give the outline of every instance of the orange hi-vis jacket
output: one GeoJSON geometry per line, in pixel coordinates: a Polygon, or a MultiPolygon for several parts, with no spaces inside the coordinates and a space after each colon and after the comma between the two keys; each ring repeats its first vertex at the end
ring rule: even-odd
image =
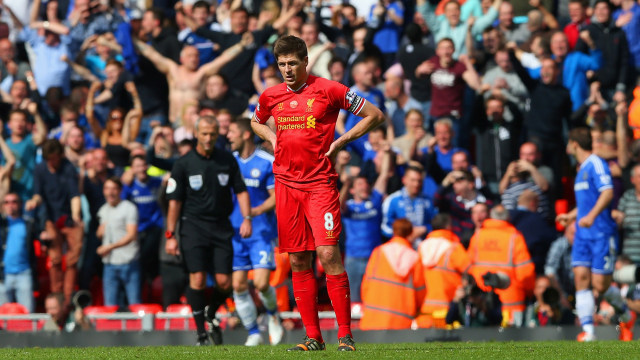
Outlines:
{"type": "Polygon", "coordinates": [[[459,238],[451,230],[435,230],[430,233],[424,241],[420,243],[418,250],[423,267],[426,286],[426,296],[421,308],[418,323],[418,327],[432,327],[432,314],[436,311],[447,311],[450,303],[453,299],[456,290],[462,281],[462,274],[469,270],[471,263],[466,251],[460,242],[459,238]]]}
{"type": "Polygon", "coordinates": [[[417,252],[413,250],[408,240],[400,237],[394,237],[386,243],[375,248],[370,257],[362,283],[361,288],[363,307],[363,315],[359,325],[362,330],[406,329],[411,327],[412,322],[415,318],[425,296],[425,285],[422,265],[417,252]]]}
{"type": "Polygon", "coordinates": [[[502,309],[511,313],[525,310],[525,297],[532,292],[535,284],[535,267],[532,261],[523,236],[516,228],[506,221],[492,219],[488,219],[483,222],[482,227],[472,238],[468,250],[468,254],[472,264],[470,272],[474,277],[479,287],[484,290],[489,290],[484,285],[482,277],[486,272],[503,272],[510,277],[511,285],[505,290],[494,289],[502,303],[502,309]]]}

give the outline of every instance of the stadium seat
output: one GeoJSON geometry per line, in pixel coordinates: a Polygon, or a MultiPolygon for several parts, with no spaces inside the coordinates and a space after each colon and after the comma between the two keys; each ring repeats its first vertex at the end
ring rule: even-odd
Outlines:
{"type": "MultiPolygon", "coordinates": [[[[9,320],[0,322],[0,327],[7,331],[24,332],[28,332],[33,331],[33,321],[29,320],[9,320]]],[[[0,306],[0,315],[25,315],[30,313],[27,308],[21,304],[17,303],[6,303],[0,306]]],[[[39,321],[37,329],[40,329],[43,325],[45,321],[39,321]]]]}
{"type": "Polygon", "coordinates": [[[168,306],[165,312],[168,313],[185,315],[185,319],[156,319],[156,329],[161,330],[190,330],[195,331],[196,329],[195,323],[192,316],[191,317],[192,312],[191,307],[187,304],[173,304],[168,306]]]}
{"type": "MultiPolygon", "coordinates": [[[[556,215],[565,214],[569,211],[569,205],[567,200],[563,199],[557,199],[555,203],[555,211],[556,215]]],[[[564,226],[563,226],[558,222],[556,222],[556,229],[559,233],[564,231],[564,226]]]]}
{"type": "MultiPolygon", "coordinates": [[[[107,331],[124,330],[124,322],[120,320],[97,319],[94,322],[95,329],[98,331],[107,331]]],[[[86,315],[110,314],[115,313],[118,309],[117,304],[112,306],[90,306],[85,308],[84,311],[86,315]]]]}
{"type": "MultiPolygon", "coordinates": [[[[155,314],[162,311],[162,307],[158,304],[134,304],[129,306],[129,311],[136,314],[141,317],[147,314],[155,314]]],[[[137,319],[133,320],[126,320],[126,331],[137,331],[142,330],[142,319],[137,319]]]]}

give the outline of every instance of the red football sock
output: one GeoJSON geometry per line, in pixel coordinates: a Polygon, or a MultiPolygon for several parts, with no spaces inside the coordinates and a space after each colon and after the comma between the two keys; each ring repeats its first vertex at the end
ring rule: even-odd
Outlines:
{"type": "Polygon", "coordinates": [[[313,271],[310,269],[305,271],[292,273],[292,278],[294,295],[298,309],[301,315],[302,321],[305,327],[306,331],[308,337],[315,339],[320,342],[323,342],[323,340],[319,325],[318,304],[317,305],[318,290],[317,283],[313,271]]]}
{"type": "Polygon", "coordinates": [[[348,277],[346,271],[338,275],[326,275],[327,290],[335,312],[338,325],[338,339],[347,335],[352,335],[350,326],[351,324],[351,314],[350,291],[348,277]]]}

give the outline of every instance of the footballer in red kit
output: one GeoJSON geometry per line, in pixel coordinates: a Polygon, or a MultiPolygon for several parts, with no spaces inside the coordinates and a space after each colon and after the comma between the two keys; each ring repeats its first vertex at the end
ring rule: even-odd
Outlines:
{"type": "Polygon", "coordinates": [[[289,350],[324,350],[325,345],[320,332],[317,305],[317,283],[311,268],[314,251],[325,269],[329,295],[336,314],[338,325],[339,350],[354,351],[355,347],[350,328],[350,300],[348,280],[337,244],[341,229],[339,196],[337,188],[337,174],[334,168],[335,155],[348,143],[364,135],[384,121],[384,116],[380,110],[339,83],[310,75],[306,71],[308,61],[306,45],[303,40],[294,36],[286,36],[277,40],[274,46],[274,54],[285,83],[267,89],[260,97],[252,125],[254,132],[273,145],[275,159],[273,165],[275,183],[279,246],[282,251],[288,252],[291,265],[294,294],[307,334],[304,341],[289,350]],[[357,125],[334,141],[336,119],[341,108],[362,117],[357,125]],[[274,117],[276,129],[275,134],[265,123],[270,117],[274,117]]]}

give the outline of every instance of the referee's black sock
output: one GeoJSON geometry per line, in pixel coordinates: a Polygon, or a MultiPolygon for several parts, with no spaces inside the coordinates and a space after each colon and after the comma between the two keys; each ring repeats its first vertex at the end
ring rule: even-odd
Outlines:
{"type": "Polygon", "coordinates": [[[206,334],[205,324],[204,309],[206,305],[206,299],[204,290],[196,290],[190,287],[187,290],[186,294],[188,302],[192,309],[192,312],[197,329],[198,334],[206,334]]]}
{"type": "Polygon", "coordinates": [[[211,306],[209,308],[210,314],[207,315],[212,319],[215,317],[215,313],[219,307],[225,304],[227,298],[229,298],[232,292],[231,290],[225,291],[217,287],[214,287],[213,290],[211,302],[211,306]]]}

